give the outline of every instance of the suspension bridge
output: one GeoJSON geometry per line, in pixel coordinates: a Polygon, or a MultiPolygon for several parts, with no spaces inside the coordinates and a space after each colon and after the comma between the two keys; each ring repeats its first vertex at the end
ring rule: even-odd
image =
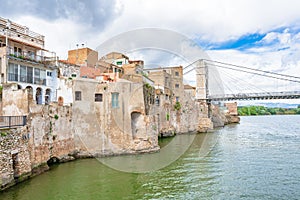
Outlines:
{"type": "Polygon", "coordinates": [[[300,99],[300,77],[264,70],[216,61],[204,59],[200,59],[184,67],[183,74],[186,75],[192,72],[196,72],[196,78],[197,82],[196,91],[196,99],[200,101],[223,101],[246,100],[262,100],[285,99],[300,99]],[[281,90],[284,85],[283,83],[293,84],[293,90],[281,90]],[[263,82],[266,83],[272,84],[270,88],[277,91],[266,90],[263,86],[263,82]],[[247,81],[246,79],[257,81],[255,82],[247,81]],[[274,80],[278,85],[274,84],[274,80]],[[244,76],[240,75],[244,74],[244,76]]]}

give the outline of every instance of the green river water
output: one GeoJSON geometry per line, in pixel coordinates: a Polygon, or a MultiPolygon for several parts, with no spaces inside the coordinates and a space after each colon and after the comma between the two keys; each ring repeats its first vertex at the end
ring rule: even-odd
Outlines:
{"type": "Polygon", "coordinates": [[[0,194],[0,200],[48,200],[57,199],[61,200],[68,199],[89,200],[100,199],[300,199],[300,116],[258,116],[256,117],[241,117],[241,124],[231,125],[207,134],[180,135],[160,141],[161,148],[169,150],[147,155],[124,156],[104,159],[104,163],[113,163],[114,170],[96,159],[83,159],[55,166],[49,171],[15,186],[0,194]],[[152,164],[156,166],[172,157],[176,158],[176,152],[184,152],[176,161],[161,169],[143,173],[124,172],[116,170],[119,165],[120,169],[130,163],[134,166],[148,166],[152,164]],[[184,143],[193,141],[192,145],[185,151],[184,143]]]}

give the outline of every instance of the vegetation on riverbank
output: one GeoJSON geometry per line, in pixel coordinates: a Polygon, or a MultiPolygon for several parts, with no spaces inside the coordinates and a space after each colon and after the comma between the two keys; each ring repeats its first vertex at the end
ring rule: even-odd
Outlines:
{"type": "Polygon", "coordinates": [[[272,108],[261,106],[248,106],[238,107],[238,112],[240,116],[260,115],[291,115],[300,114],[300,105],[296,108],[272,108]]]}

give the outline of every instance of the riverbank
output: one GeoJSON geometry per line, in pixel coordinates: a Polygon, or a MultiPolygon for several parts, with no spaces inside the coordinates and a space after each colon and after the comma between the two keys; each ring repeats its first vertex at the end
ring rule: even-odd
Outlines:
{"type": "Polygon", "coordinates": [[[300,106],[299,106],[296,108],[281,108],[277,107],[271,108],[273,107],[257,106],[245,106],[241,107],[238,107],[238,112],[240,116],[244,116],[259,115],[299,115],[300,113],[300,106]]]}

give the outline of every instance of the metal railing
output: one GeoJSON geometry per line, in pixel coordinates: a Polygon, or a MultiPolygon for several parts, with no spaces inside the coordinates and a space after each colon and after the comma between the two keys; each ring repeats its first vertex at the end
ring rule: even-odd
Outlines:
{"type": "Polygon", "coordinates": [[[45,56],[39,55],[35,52],[26,51],[18,49],[16,50],[15,48],[11,47],[7,47],[7,55],[11,58],[13,58],[28,61],[40,63],[50,62],[54,62],[56,59],[56,58],[53,52],[43,51],[44,50],[39,50],[40,52],[38,53],[42,54],[42,53],[47,55],[49,56],[45,56]]]}
{"type": "Polygon", "coordinates": [[[0,128],[11,128],[21,126],[25,126],[27,122],[27,116],[0,116],[0,128]]]}
{"type": "Polygon", "coordinates": [[[258,100],[277,99],[300,99],[300,91],[288,91],[284,92],[275,92],[255,93],[248,93],[230,94],[210,95],[209,95],[207,99],[203,99],[203,100],[222,101],[241,100],[258,100]]]}

